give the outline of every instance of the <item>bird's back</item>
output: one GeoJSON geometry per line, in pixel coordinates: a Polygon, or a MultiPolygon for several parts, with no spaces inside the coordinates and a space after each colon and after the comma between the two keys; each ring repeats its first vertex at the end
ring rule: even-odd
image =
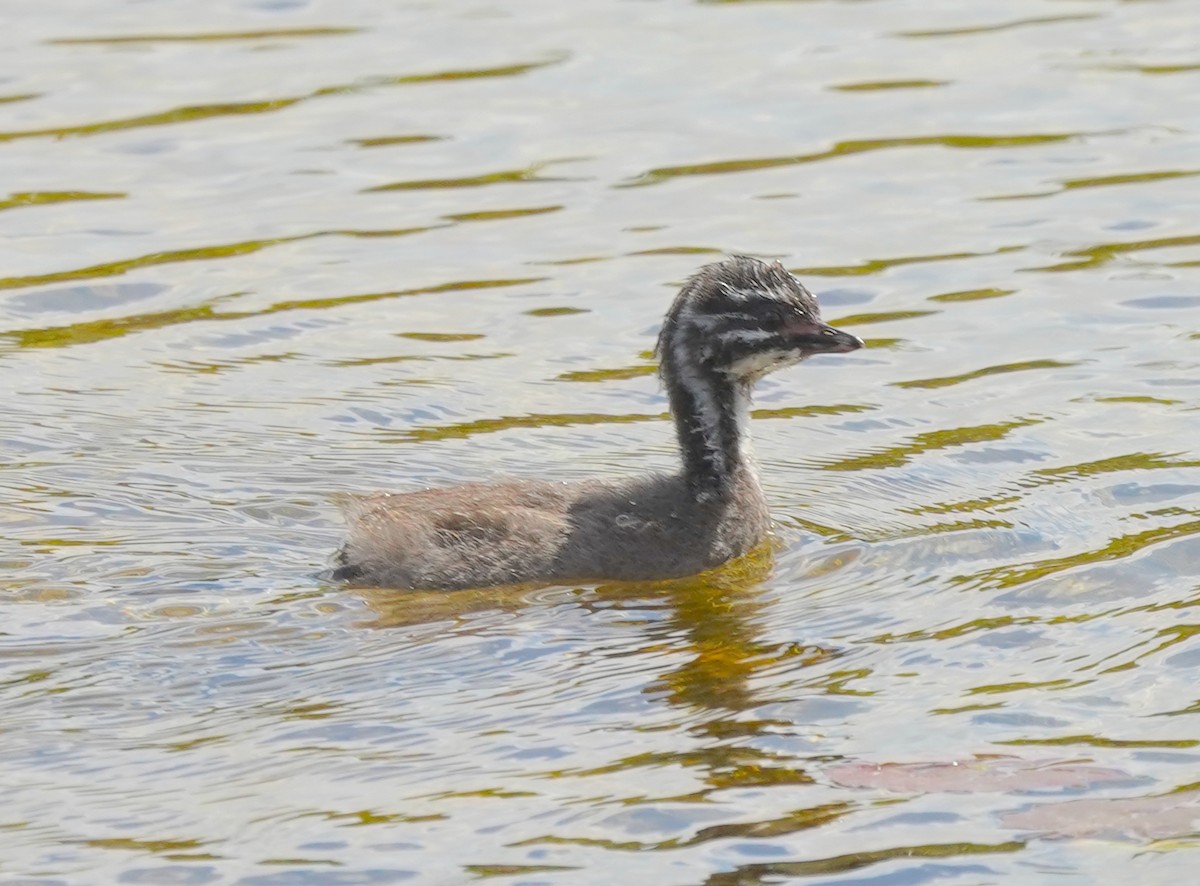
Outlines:
{"type": "Polygon", "coordinates": [[[410,493],[345,496],[340,501],[351,531],[341,553],[340,577],[373,585],[401,588],[444,589],[475,588],[537,581],[650,580],[693,574],[750,551],[765,536],[769,521],[757,482],[747,482],[744,494],[723,501],[697,502],[681,476],[654,476],[621,481],[475,483],[410,493]]]}
{"type": "Polygon", "coordinates": [[[549,573],[568,530],[565,505],[570,497],[565,484],[531,481],[514,481],[500,484],[473,483],[447,488],[405,493],[341,497],[339,503],[350,527],[347,540],[340,552],[341,576],[368,584],[400,588],[455,589],[521,583],[532,575],[549,573]]]}

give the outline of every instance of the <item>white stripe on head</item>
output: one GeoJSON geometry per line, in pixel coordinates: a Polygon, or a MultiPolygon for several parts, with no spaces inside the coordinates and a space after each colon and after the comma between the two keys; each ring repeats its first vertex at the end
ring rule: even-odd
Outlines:
{"type": "Polygon", "coordinates": [[[716,335],[714,339],[722,344],[748,343],[766,340],[776,336],[776,332],[766,329],[742,328],[735,328],[716,335]]]}
{"type": "Polygon", "coordinates": [[[755,319],[753,315],[748,313],[724,313],[719,315],[705,314],[700,314],[689,311],[681,311],[678,318],[680,322],[687,321],[707,333],[715,327],[720,327],[726,325],[732,319],[751,321],[755,319]]]}
{"type": "Polygon", "coordinates": [[[731,375],[741,380],[753,383],[766,374],[789,365],[800,362],[803,358],[803,353],[798,351],[772,351],[763,353],[752,353],[733,362],[728,370],[731,375]]]}
{"type": "Polygon", "coordinates": [[[718,284],[721,289],[734,303],[748,302],[760,294],[758,290],[737,288],[725,281],[722,281],[718,284]]]}
{"type": "Polygon", "coordinates": [[[724,363],[730,350],[740,345],[747,348],[754,347],[757,343],[765,341],[773,337],[774,333],[768,330],[756,329],[731,329],[712,336],[703,346],[702,351],[705,357],[718,363],[724,363]]]}

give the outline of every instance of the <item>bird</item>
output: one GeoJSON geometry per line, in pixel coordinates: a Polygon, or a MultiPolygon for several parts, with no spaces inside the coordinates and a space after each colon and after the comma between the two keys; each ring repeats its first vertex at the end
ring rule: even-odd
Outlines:
{"type": "Polygon", "coordinates": [[[767,374],[818,354],[848,353],[864,346],[859,337],[824,324],[814,295],[780,263],[737,254],[703,266],[686,281],[666,313],[655,349],[682,460],[676,473],[569,481],[510,479],[405,492],[339,496],[348,531],[332,577],[364,587],[445,591],[518,585],[661,580],[695,575],[750,552],[768,536],[771,523],[749,434],[752,388],[767,374]]]}

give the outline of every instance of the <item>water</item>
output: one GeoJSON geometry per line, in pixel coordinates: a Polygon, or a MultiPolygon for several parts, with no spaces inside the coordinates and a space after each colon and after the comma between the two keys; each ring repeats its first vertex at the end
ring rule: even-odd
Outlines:
{"type": "Polygon", "coordinates": [[[1200,48],[1191,0],[989,0],[985,2],[369,2],[61,3],[12,8],[0,94],[0,234],[6,247],[0,287],[0,665],[1,876],[8,883],[451,884],[1064,883],[1189,881],[1200,818],[1196,603],[1200,603],[1200,163],[1200,48]],[[778,530],[774,550],[701,579],[666,584],[405,595],[348,591],[321,578],[341,533],[330,494],[511,475],[601,476],[669,467],[675,454],[648,352],[670,294],[695,267],[729,250],[779,257],[821,296],[827,319],[868,339],[867,351],[812,361],[761,385],[754,434],[778,530]]]}

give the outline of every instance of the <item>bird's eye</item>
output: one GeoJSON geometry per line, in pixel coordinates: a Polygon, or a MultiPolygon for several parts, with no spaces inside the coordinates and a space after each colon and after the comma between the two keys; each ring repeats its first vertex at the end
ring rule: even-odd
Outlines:
{"type": "Polygon", "coordinates": [[[771,320],[776,323],[781,324],[785,323],[788,319],[791,313],[786,307],[780,306],[774,306],[770,308],[768,313],[771,320]]]}

